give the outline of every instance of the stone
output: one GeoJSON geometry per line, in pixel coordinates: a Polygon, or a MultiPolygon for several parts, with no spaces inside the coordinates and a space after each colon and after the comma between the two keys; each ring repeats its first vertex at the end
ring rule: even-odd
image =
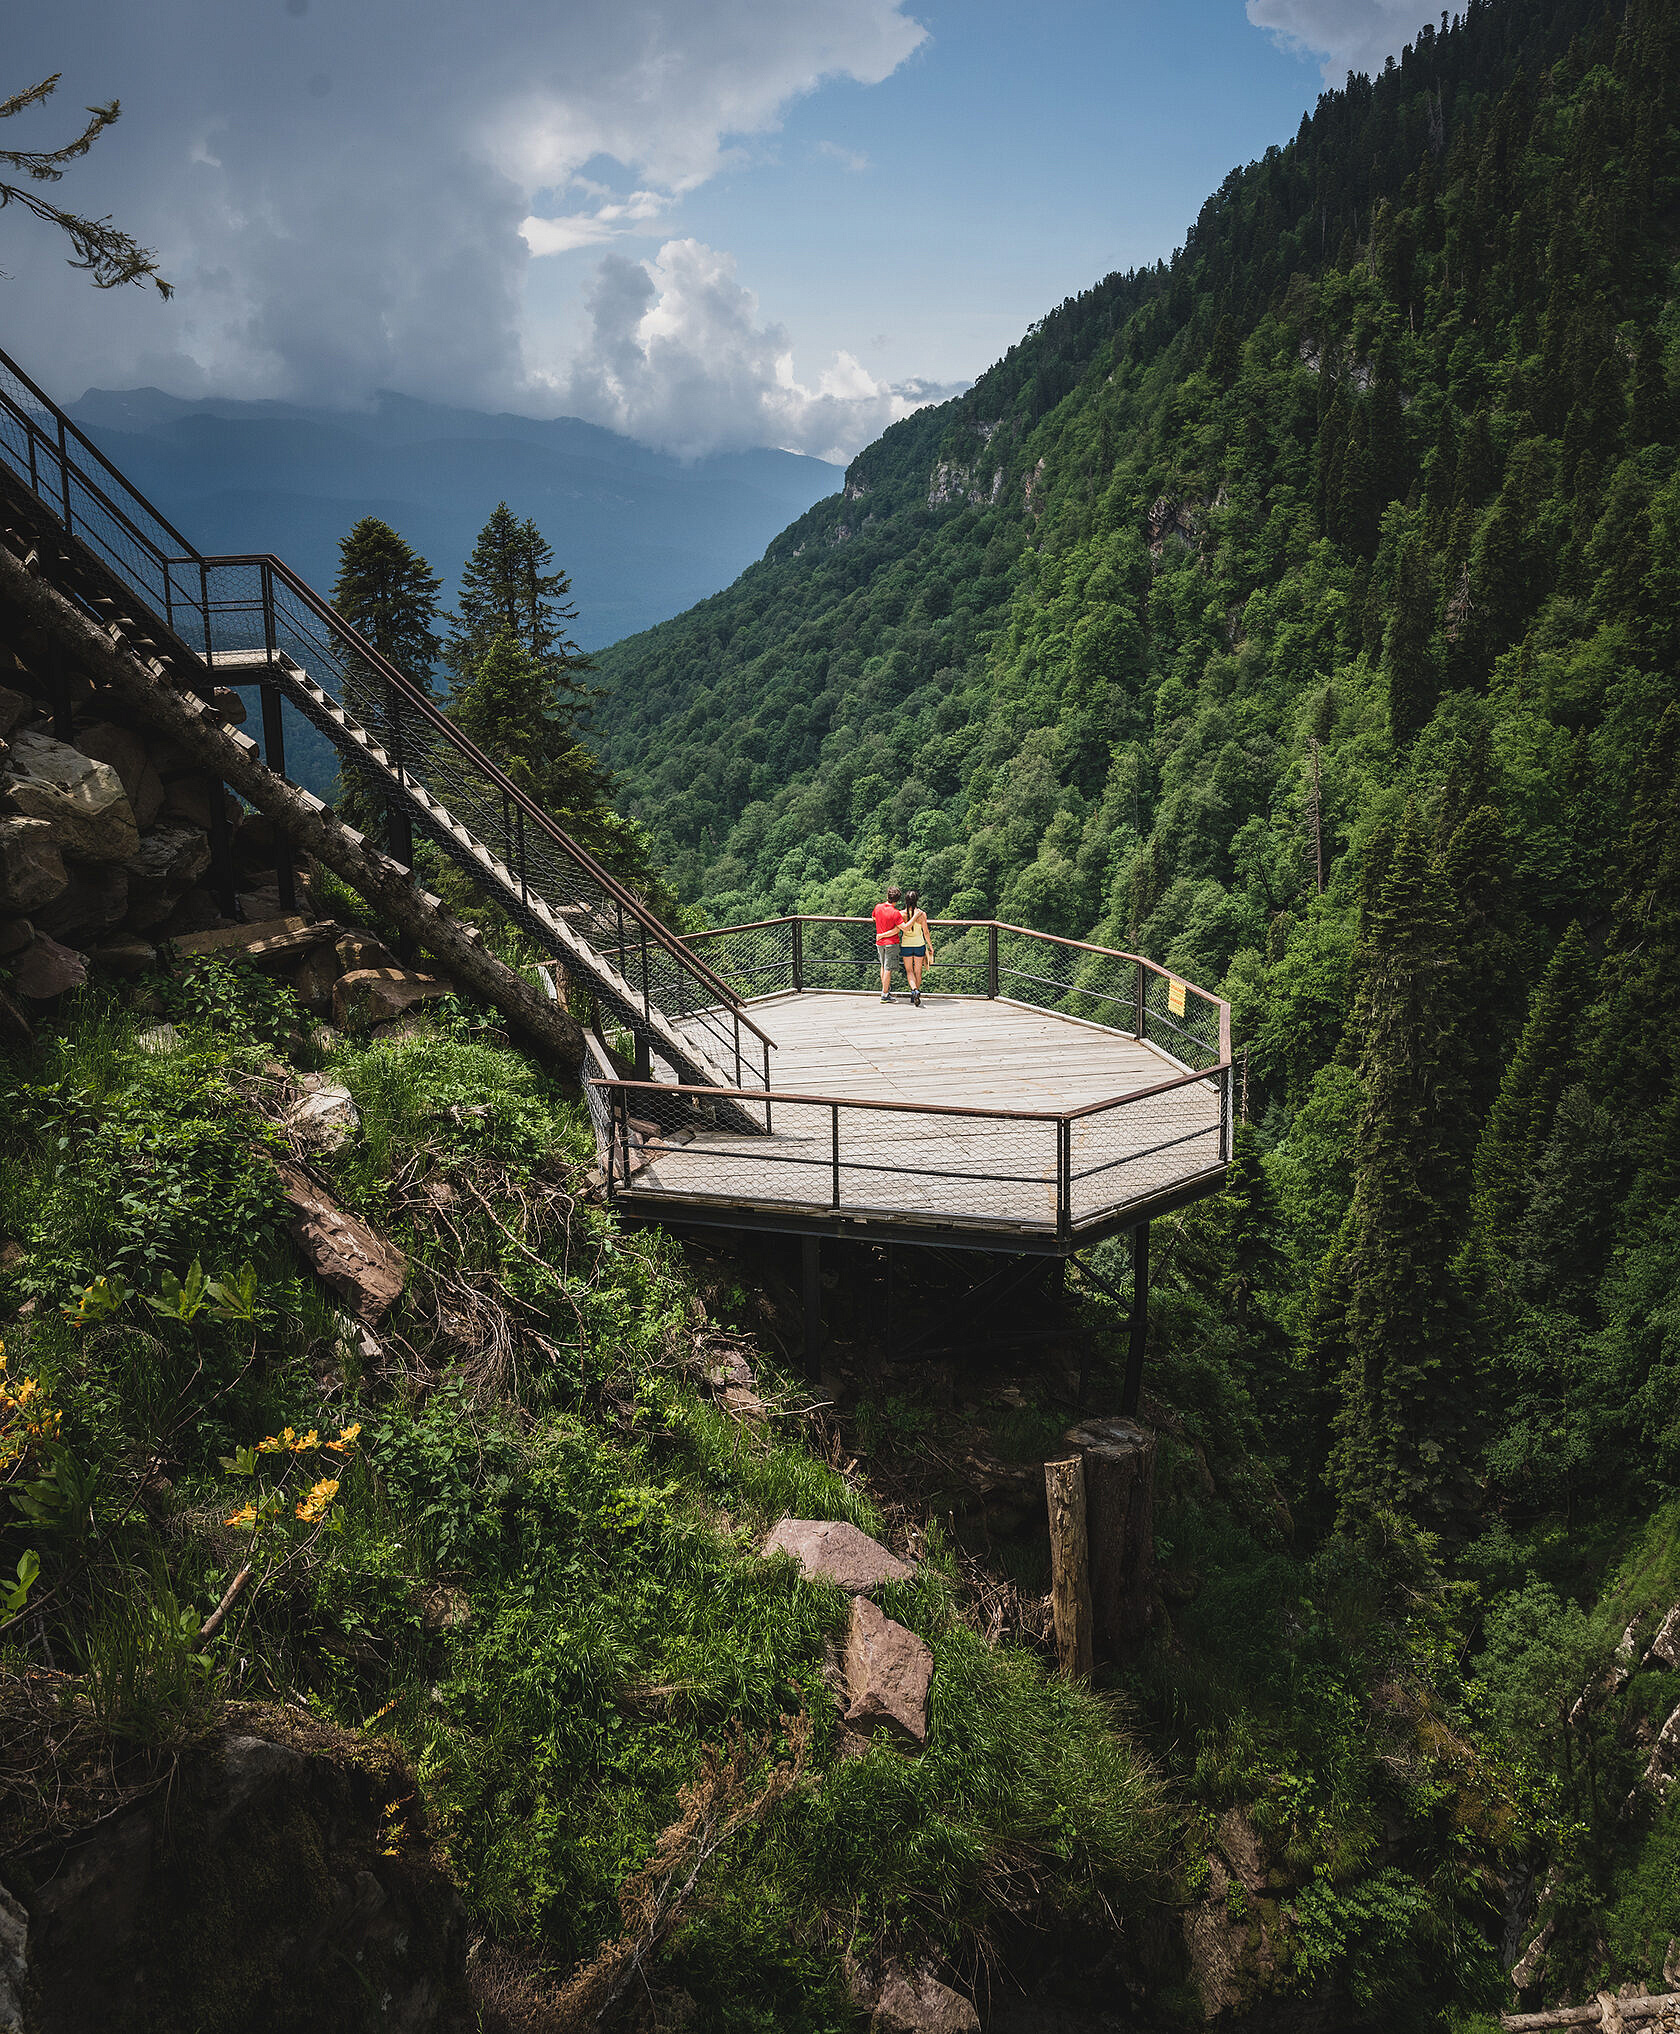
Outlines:
{"type": "Polygon", "coordinates": [[[229,687],[216,687],[211,694],[211,703],[218,715],[230,725],[243,725],[249,717],[245,701],[237,691],[229,687]]]}
{"type": "Polygon", "coordinates": [[[50,821],[36,817],[0,815],[0,911],[28,912],[52,902],[68,887],[69,876],[50,821]]]}
{"type": "Polygon", "coordinates": [[[174,905],[156,930],[159,941],[174,942],[182,938],[225,926],[230,922],[223,914],[215,897],[205,888],[195,888],[186,892],[174,905]]]}
{"type": "Polygon", "coordinates": [[[28,2024],[25,2007],[29,1997],[28,1932],[28,1913],[20,1902],[4,1887],[0,1887],[0,2034],[23,2034],[28,2024]]]}
{"type": "Polygon", "coordinates": [[[933,1665],[932,1651],[917,1635],[890,1619],[864,1595],[853,1598],[845,1651],[844,1672],[848,1703],[843,1719],[846,1724],[871,1736],[883,1726],[898,1732],[919,1747],[925,1744],[927,1724],[926,1706],[933,1665]]]}
{"type": "MultiPolygon", "coordinates": [[[[188,824],[207,834],[211,824],[212,810],[210,782],[202,772],[196,770],[186,774],[165,778],[165,797],[160,816],[164,820],[188,824]]],[[[237,827],[242,809],[237,801],[217,786],[229,828],[237,827]]]]}
{"type": "Polygon", "coordinates": [[[40,734],[20,734],[13,740],[6,772],[0,786],[18,812],[50,821],[60,850],[68,856],[91,861],[121,861],[138,850],[139,835],[134,813],[117,770],[69,745],[40,734]]]}
{"type": "Polygon", "coordinates": [[[762,1421],[768,1417],[768,1407],[761,1397],[749,1387],[731,1385],[724,1388],[720,1395],[720,1402],[726,1411],[738,1418],[751,1422],[762,1421]]]}
{"type": "Polygon", "coordinates": [[[135,931],[149,930],[167,918],[182,894],[209,868],[210,846],[205,833],[188,827],[164,827],[142,836],[135,854],[126,865],[130,880],[128,926],[135,931]]]}
{"type": "Polygon", "coordinates": [[[278,882],[256,888],[242,889],[236,893],[236,906],[238,917],[249,923],[263,923],[287,915],[287,908],[281,899],[278,882]]]}
{"type": "Polygon", "coordinates": [[[25,918],[0,917],[0,961],[20,951],[30,944],[34,935],[31,921],[25,918]]]}
{"type": "Polygon", "coordinates": [[[123,867],[112,863],[71,863],[67,887],[52,903],[38,908],[34,914],[38,929],[85,947],[122,922],[128,909],[129,879],[123,867]]]}
{"type": "Polygon", "coordinates": [[[291,1207],[290,1230],[301,1251],[321,1279],[347,1301],[356,1317],[368,1326],[376,1325],[401,1293],[406,1273],[406,1258],[368,1224],[342,1210],[296,1165],[282,1161],[276,1167],[285,1198],[291,1207]]]}
{"type": "Polygon", "coordinates": [[[972,2002],[925,1971],[892,1970],[885,1980],[870,2023],[871,2034],[979,2034],[980,2023],[972,2002]]]}
{"type": "Polygon", "coordinates": [[[761,1550],[766,1557],[782,1552],[796,1559],[808,1579],[828,1579],[855,1596],[886,1582],[911,1579],[915,1570],[848,1522],[783,1519],[772,1529],[761,1550]]]}
{"type": "Polygon", "coordinates": [[[283,1120],[284,1126],[309,1147],[324,1153],[336,1152],[355,1139],[360,1129],[359,1114],[349,1091],[341,1086],[322,1084],[312,1092],[306,1093],[288,1110],[283,1120]]]}
{"type": "Polygon", "coordinates": [[[8,687],[0,686],[0,741],[8,737],[32,715],[35,709],[32,701],[25,695],[8,687]]]}
{"type": "Polygon", "coordinates": [[[165,801],[164,780],[152,761],[144,738],[137,730],[102,721],[77,732],[76,746],[84,753],[111,766],[116,771],[128,797],[137,826],[142,832],[154,823],[165,801]]]}
{"type": "Polygon", "coordinates": [[[333,946],[323,945],[314,949],[296,968],[290,978],[293,991],[304,1008],[319,1016],[331,1010],[333,988],[342,971],[333,946]]]}
{"type": "Polygon", "coordinates": [[[143,974],[156,964],[157,955],[155,946],[138,939],[117,939],[96,945],[88,957],[99,972],[130,978],[143,974]]]}
{"type": "Polygon", "coordinates": [[[14,980],[17,992],[30,1001],[49,1001],[70,990],[84,986],[87,978],[85,957],[79,952],[61,945],[47,935],[38,933],[15,967],[14,980]]]}
{"type": "Polygon", "coordinates": [[[333,1021],[342,1029],[359,1020],[372,1023],[389,1022],[420,1003],[444,998],[453,993],[452,984],[440,978],[425,976],[399,968],[359,968],[340,977],[332,992],[333,1021]]]}
{"type": "Polygon", "coordinates": [[[341,973],[365,969],[402,969],[402,963],[381,941],[363,930],[353,928],[341,935],[336,943],[336,953],[341,973]]]}
{"type": "Polygon", "coordinates": [[[153,1056],[169,1056],[181,1050],[183,1041],[179,1032],[173,1024],[163,1023],[136,1034],[135,1043],[140,1049],[153,1056]]]}

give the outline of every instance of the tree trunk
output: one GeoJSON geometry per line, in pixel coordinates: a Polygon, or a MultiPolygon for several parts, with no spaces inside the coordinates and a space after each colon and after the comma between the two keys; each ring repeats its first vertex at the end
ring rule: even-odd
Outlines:
{"type": "Polygon", "coordinates": [[[1061,1674],[1068,1679],[1088,1680],[1092,1670],[1092,1610],[1088,1552],[1086,1488],[1082,1458],[1077,1454],[1065,1460],[1044,1463],[1052,1562],[1052,1604],[1061,1674]]]}
{"type": "Polygon", "coordinates": [[[1153,1491],[1156,1456],[1156,1436],[1133,1419],[1118,1417],[1086,1421],[1069,1430],[1063,1441],[1083,1458],[1094,1647],[1097,1658],[1117,1659],[1154,1624],[1156,1613],[1153,1549],[1153,1491]]]}

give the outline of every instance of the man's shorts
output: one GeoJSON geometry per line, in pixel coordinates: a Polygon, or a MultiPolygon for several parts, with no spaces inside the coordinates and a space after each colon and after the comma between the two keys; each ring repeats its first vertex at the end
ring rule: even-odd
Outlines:
{"type": "Polygon", "coordinates": [[[879,962],[885,966],[892,957],[898,954],[900,950],[898,939],[887,941],[876,941],[879,962]]]}

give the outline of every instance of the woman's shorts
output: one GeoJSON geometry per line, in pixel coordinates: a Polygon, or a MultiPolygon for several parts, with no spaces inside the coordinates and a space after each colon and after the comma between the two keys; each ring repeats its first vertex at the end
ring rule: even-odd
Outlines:
{"type": "Polygon", "coordinates": [[[899,950],[905,958],[924,958],[927,950],[925,944],[913,944],[901,941],[899,950]]]}

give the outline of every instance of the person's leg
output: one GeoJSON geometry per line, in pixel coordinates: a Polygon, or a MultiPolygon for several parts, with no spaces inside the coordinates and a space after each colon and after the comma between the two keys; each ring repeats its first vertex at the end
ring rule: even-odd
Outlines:
{"type": "Polygon", "coordinates": [[[877,951],[880,963],[881,995],[883,1001],[890,1001],[891,946],[878,943],[877,951]]]}

